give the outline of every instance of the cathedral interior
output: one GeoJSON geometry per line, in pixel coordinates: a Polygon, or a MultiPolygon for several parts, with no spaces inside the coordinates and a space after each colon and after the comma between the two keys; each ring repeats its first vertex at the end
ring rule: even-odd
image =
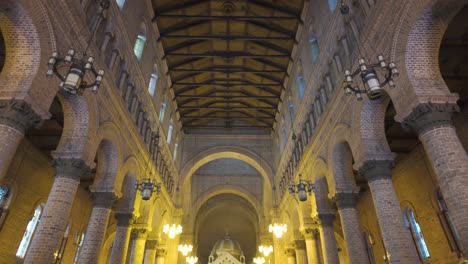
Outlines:
{"type": "Polygon", "coordinates": [[[138,264],[460,264],[468,261],[468,0],[13,0],[0,0],[0,263],[57,264],[131,263],[138,264]]]}

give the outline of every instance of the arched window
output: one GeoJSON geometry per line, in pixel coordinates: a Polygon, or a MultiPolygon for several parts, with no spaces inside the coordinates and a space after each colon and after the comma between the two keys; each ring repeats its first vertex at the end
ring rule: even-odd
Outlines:
{"type": "Polygon", "coordinates": [[[154,95],[156,89],[158,78],[158,74],[155,70],[151,75],[148,87],[148,91],[151,96],[155,96],[154,95]]]}
{"type": "Polygon", "coordinates": [[[145,45],[146,41],[146,36],[142,35],[138,35],[136,40],[135,42],[134,49],[134,53],[138,60],[142,60],[141,59],[145,45]]]}
{"type": "Polygon", "coordinates": [[[167,139],[167,143],[170,144],[172,139],[173,130],[174,126],[173,123],[173,119],[172,116],[169,123],[168,132],[167,139]]]}
{"type": "Polygon", "coordinates": [[[440,189],[436,191],[436,197],[442,220],[444,230],[447,234],[447,236],[449,239],[451,245],[457,252],[461,253],[463,246],[462,248],[460,237],[454,225],[452,217],[449,212],[444,198],[440,190],[440,189]]]}
{"type": "Polygon", "coordinates": [[[74,260],[74,263],[76,264],[78,262],[78,258],[80,253],[80,251],[84,242],[85,235],[86,231],[83,231],[79,237],[78,245],[74,260]]]}
{"type": "Polygon", "coordinates": [[[288,99],[288,107],[290,115],[290,118],[291,126],[295,125],[294,124],[295,116],[294,107],[291,96],[289,96],[288,99]]]}
{"type": "Polygon", "coordinates": [[[177,154],[179,143],[179,138],[177,137],[174,147],[173,155],[173,159],[176,160],[177,158],[177,154]]]}
{"type": "Polygon", "coordinates": [[[407,207],[406,206],[404,215],[405,217],[405,222],[407,226],[411,231],[413,238],[415,244],[418,250],[419,255],[421,259],[426,259],[430,257],[430,253],[429,252],[425,241],[419,224],[416,219],[413,210],[407,207]]]}
{"type": "Polygon", "coordinates": [[[369,233],[368,232],[364,232],[364,237],[366,244],[367,251],[369,262],[371,264],[375,264],[375,258],[373,250],[373,246],[375,243],[374,237],[369,233]]]}
{"type": "Polygon", "coordinates": [[[64,251],[66,246],[69,234],[70,228],[70,223],[68,223],[63,236],[58,250],[54,253],[55,261],[54,263],[56,264],[61,263],[63,256],[64,251]]]}
{"type": "Polygon", "coordinates": [[[116,2],[120,10],[122,10],[126,0],[116,0],[116,2]]]}
{"type": "Polygon", "coordinates": [[[335,12],[334,11],[336,8],[337,4],[337,0],[328,0],[328,2],[329,8],[331,12],[335,12]]]}
{"type": "Polygon", "coordinates": [[[320,50],[319,46],[318,41],[315,37],[311,37],[310,39],[309,37],[309,44],[311,55],[311,59],[313,64],[315,64],[317,61],[319,56],[320,50]]]}
{"type": "Polygon", "coordinates": [[[17,257],[23,259],[26,253],[33,235],[38,223],[42,213],[42,205],[39,205],[35,210],[34,215],[27,225],[26,230],[19,246],[16,255],[17,257]]]}
{"type": "Polygon", "coordinates": [[[287,142],[287,133],[284,123],[284,121],[281,129],[282,131],[282,142],[283,148],[287,142]]]}
{"type": "Polygon", "coordinates": [[[164,100],[161,104],[161,106],[159,116],[159,120],[161,124],[164,122],[165,115],[166,109],[166,103],[164,100]]]}
{"type": "Polygon", "coordinates": [[[297,77],[297,84],[298,88],[299,96],[301,99],[304,97],[305,91],[305,86],[304,79],[302,75],[303,74],[299,74],[297,77]]]}
{"type": "Polygon", "coordinates": [[[6,199],[9,193],[9,189],[8,186],[2,185],[0,185],[0,207],[3,207],[3,203],[6,199]]]}

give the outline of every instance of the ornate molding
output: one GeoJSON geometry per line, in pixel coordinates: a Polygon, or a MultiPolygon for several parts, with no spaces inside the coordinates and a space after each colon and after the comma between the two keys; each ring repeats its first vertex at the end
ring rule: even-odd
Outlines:
{"type": "Polygon", "coordinates": [[[336,214],[332,213],[319,213],[315,218],[314,216],[314,220],[318,222],[323,226],[333,226],[333,223],[336,216],[336,214]]]}
{"type": "Polygon", "coordinates": [[[340,192],[335,194],[332,198],[332,200],[336,205],[339,209],[354,208],[356,207],[357,201],[357,200],[359,193],[357,192],[351,191],[353,192],[340,192]]]}
{"type": "Polygon", "coordinates": [[[110,209],[114,203],[118,198],[118,196],[113,192],[92,192],[93,207],[104,208],[110,209]]]}
{"type": "Polygon", "coordinates": [[[35,112],[29,104],[24,101],[13,98],[14,99],[0,99],[0,124],[6,125],[15,129],[22,133],[31,126],[40,126],[42,120],[40,116],[35,112]]]}
{"type": "Polygon", "coordinates": [[[459,112],[460,110],[458,106],[459,105],[447,103],[443,104],[435,104],[430,102],[426,103],[420,104],[414,108],[410,114],[404,119],[402,123],[402,127],[408,130],[412,130],[420,134],[437,126],[452,126],[452,116],[454,112],[459,112]]]}
{"type": "Polygon", "coordinates": [[[364,161],[358,171],[359,174],[367,179],[367,181],[371,182],[376,180],[385,179],[391,179],[392,175],[391,170],[394,166],[394,161],[392,160],[367,160],[369,161],[364,161]]]}
{"type": "Polygon", "coordinates": [[[73,179],[79,181],[81,177],[85,175],[89,175],[91,172],[91,170],[84,160],[78,159],[62,159],[58,158],[60,159],[54,159],[52,162],[52,166],[55,168],[56,172],[56,177],[61,177],[73,179]]]}
{"type": "Polygon", "coordinates": [[[295,257],[295,249],[293,248],[288,248],[286,249],[285,250],[285,254],[289,257],[295,257]]]}
{"type": "Polygon", "coordinates": [[[306,244],[304,240],[295,240],[293,243],[294,249],[299,250],[304,249],[305,251],[306,247],[306,244]]]}
{"type": "Polygon", "coordinates": [[[154,239],[148,239],[146,242],[145,247],[150,250],[156,250],[158,245],[158,241],[154,239]]]}
{"type": "Polygon", "coordinates": [[[305,228],[303,231],[304,238],[307,240],[313,239],[317,239],[319,232],[318,228],[305,228]]]}
{"type": "Polygon", "coordinates": [[[157,247],[156,250],[156,256],[159,257],[165,257],[167,254],[167,249],[163,247],[157,247]]]}

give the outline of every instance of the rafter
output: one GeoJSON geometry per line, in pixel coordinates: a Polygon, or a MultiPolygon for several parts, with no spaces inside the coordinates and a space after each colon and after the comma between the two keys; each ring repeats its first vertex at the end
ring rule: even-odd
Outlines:
{"type": "Polygon", "coordinates": [[[184,21],[177,23],[168,27],[162,28],[159,33],[160,33],[160,36],[162,36],[175,32],[182,30],[186,30],[199,25],[200,25],[211,22],[209,20],[205,20],[185,21],[184,19],[184,21]]]}
{"type": "Polygon", "coordinates": [[[177,11],[183,8],[187,9],[187,8],[204,3],[211,1],[209,0],[191,0],[189,1],[175,1],[170,4],[166,5],[167,6],[154,7],[154,11],[155,17],[153,20],[154,21],[156,17],[175,11],[177,11]]]}
{"type": "Polygon", "coordinates": [[[184,41],[174,45],[166,47],[165,50],[166,53],[174,52],[174,51],[178,50],[199,44],[200,44],[207,41],[208,40],[201,40],[189,39],[191,40],[184,41]]]}
{"type": "Polygon", "coordinates": [[[266,40],[285,41],[289,41],[294,40],[289,37],[284,37],[286,36],[280,37],[261,37],[257,36],[239,35],[206,35],[177,35],[173,34],[175,35],[168,35],[160,36],[161,38],[186,39],[191,39],[212,40],[223,40],[227,41],[242,40],[266,40]]]}
{"type": "Polygon", "coordinates": [[[262,0],[249,0],[248,3],[250,3],[263,7],[267,8],[284,13],[297,18],[298,19],[300,19],[300,11],[302,10],[298,10],[285,6],[280,6],[273,4],[274,2],[262,0]]]}

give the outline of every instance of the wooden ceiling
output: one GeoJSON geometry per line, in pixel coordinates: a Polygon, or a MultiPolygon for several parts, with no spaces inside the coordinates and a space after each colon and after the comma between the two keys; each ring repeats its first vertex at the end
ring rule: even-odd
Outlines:
{"type": "Polygon", "coordinates": [[[159,39],[162,43],[168,68],[168,74],[171,79],[180,118],[185,132],[195,129],[242,129],[273,129],[281,93],[283,89],[289,63],[292,62],[291,54],[303,6],[303,0],[236,0],[232,1],[218,0],[187,0],[183,1],[165,0],[152,1],[155,13],[153,22],[157,23],[160,33],[159,39]]]}

